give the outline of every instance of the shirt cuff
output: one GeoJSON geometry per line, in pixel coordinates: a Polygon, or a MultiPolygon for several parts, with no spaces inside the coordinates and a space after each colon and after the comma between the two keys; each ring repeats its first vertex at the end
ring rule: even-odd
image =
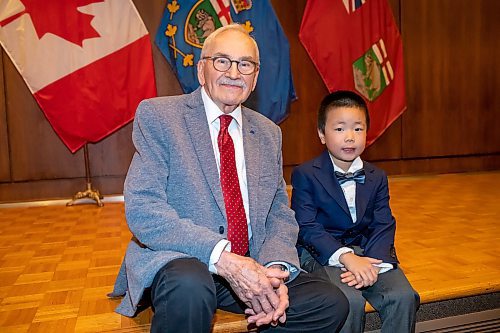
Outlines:
{"type": "Polygon", "coordinates": [[[215,246],[210,256],[208,269],[211,273],[216,274],[217,274],[217,270],[215,266],[215,265],[219,260],[222,253],[224,251],[230,252],[231,250],[231,244],[228,240],[224,239],[218,242],[215,246]]]}
{"type": "Polygon", "coordinates": [[[280,265],[284,267],[284,270],[289,272],[289,277],[285,283],[287,283],[294,279],[299,273],[299,270],[294,266],[286,262],[278,261],[274,261],[266,264],[265,267],[267,268],[273,265],[280,265]]]}
{"type": "Polygon", "coordinates": [[[383,263],[379,264],[375,264],[374,266],[381,268],[379,271],[379,274],[381,274],[386,272],[394,268],[394,266],[392,264],[388,263],[383,263]]]}
{"type": "Polygon", "coordinates": [[[350,248],[346,247],[342,247],[335,251],[329,259],[328,262],[328,266],[343,267],[344,267],[344,265],[340,263],[339,259],[342,254],[349,253],[354,253],[354,250],[350,248]]]}

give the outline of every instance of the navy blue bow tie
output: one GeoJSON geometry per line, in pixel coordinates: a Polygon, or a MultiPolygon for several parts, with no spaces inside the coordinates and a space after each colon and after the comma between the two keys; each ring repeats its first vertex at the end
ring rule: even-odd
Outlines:
{"type": "Polygon", "coordinates": [[[351,180],[361,184],[364,184],[365,180],[365,173],[364,169],[361,169],[353,173],[350,172],[344,173],[337,171],[335,171],[335,175],[341,185],[346,182],[351,180]]]}

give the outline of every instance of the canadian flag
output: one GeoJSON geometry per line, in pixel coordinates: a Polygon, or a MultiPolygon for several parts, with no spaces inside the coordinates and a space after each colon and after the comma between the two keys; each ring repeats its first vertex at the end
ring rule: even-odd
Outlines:
{"type": "Polygon", "coordinates": [[[156,96],[156,90],[149,34],[136,9],[130,0],[54,0],[47,1],[35,0],[1,0],[0,5],[0,42],[25,81],[55,131],[71,152],[75,152],[86,143],[99,141],[132,120],[138,103],[143,99],[156,96]]]}

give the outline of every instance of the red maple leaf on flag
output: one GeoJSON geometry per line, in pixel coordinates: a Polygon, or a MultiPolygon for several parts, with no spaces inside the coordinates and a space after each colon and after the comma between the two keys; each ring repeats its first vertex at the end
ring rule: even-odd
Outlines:
{"type": "Polygon", "coordinates": [[[43,37],[47,33],[51,33],[77,45],[82,46],[83,40],[95,37],[100,37],[99,33],[90,24],[94,16],[77,11],[77,7],[85,6],[92,3],[102,2],[105,0],[74,0],[70,1],[66,0],[55,1],[25,0],[21,0],[26,9],[24,12],[29,14],[39,38],[43,37]]]}

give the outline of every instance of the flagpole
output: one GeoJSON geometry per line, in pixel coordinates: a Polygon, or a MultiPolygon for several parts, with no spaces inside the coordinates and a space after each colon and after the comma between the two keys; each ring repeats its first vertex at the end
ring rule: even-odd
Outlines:
{"type": "Polygon", "coordinates": [[[85,174],[86,172],[86,190],[77,192],[73,197],[65,206],[73,206],[78,199],[88,198],[95,201],[98,206],[101,207],[105,205],[101,200],[103,197],[97,189],[92,189],[91,179],[90,166],[89,159],[88,146],[86,143],[84,146],[85,174]]]}

